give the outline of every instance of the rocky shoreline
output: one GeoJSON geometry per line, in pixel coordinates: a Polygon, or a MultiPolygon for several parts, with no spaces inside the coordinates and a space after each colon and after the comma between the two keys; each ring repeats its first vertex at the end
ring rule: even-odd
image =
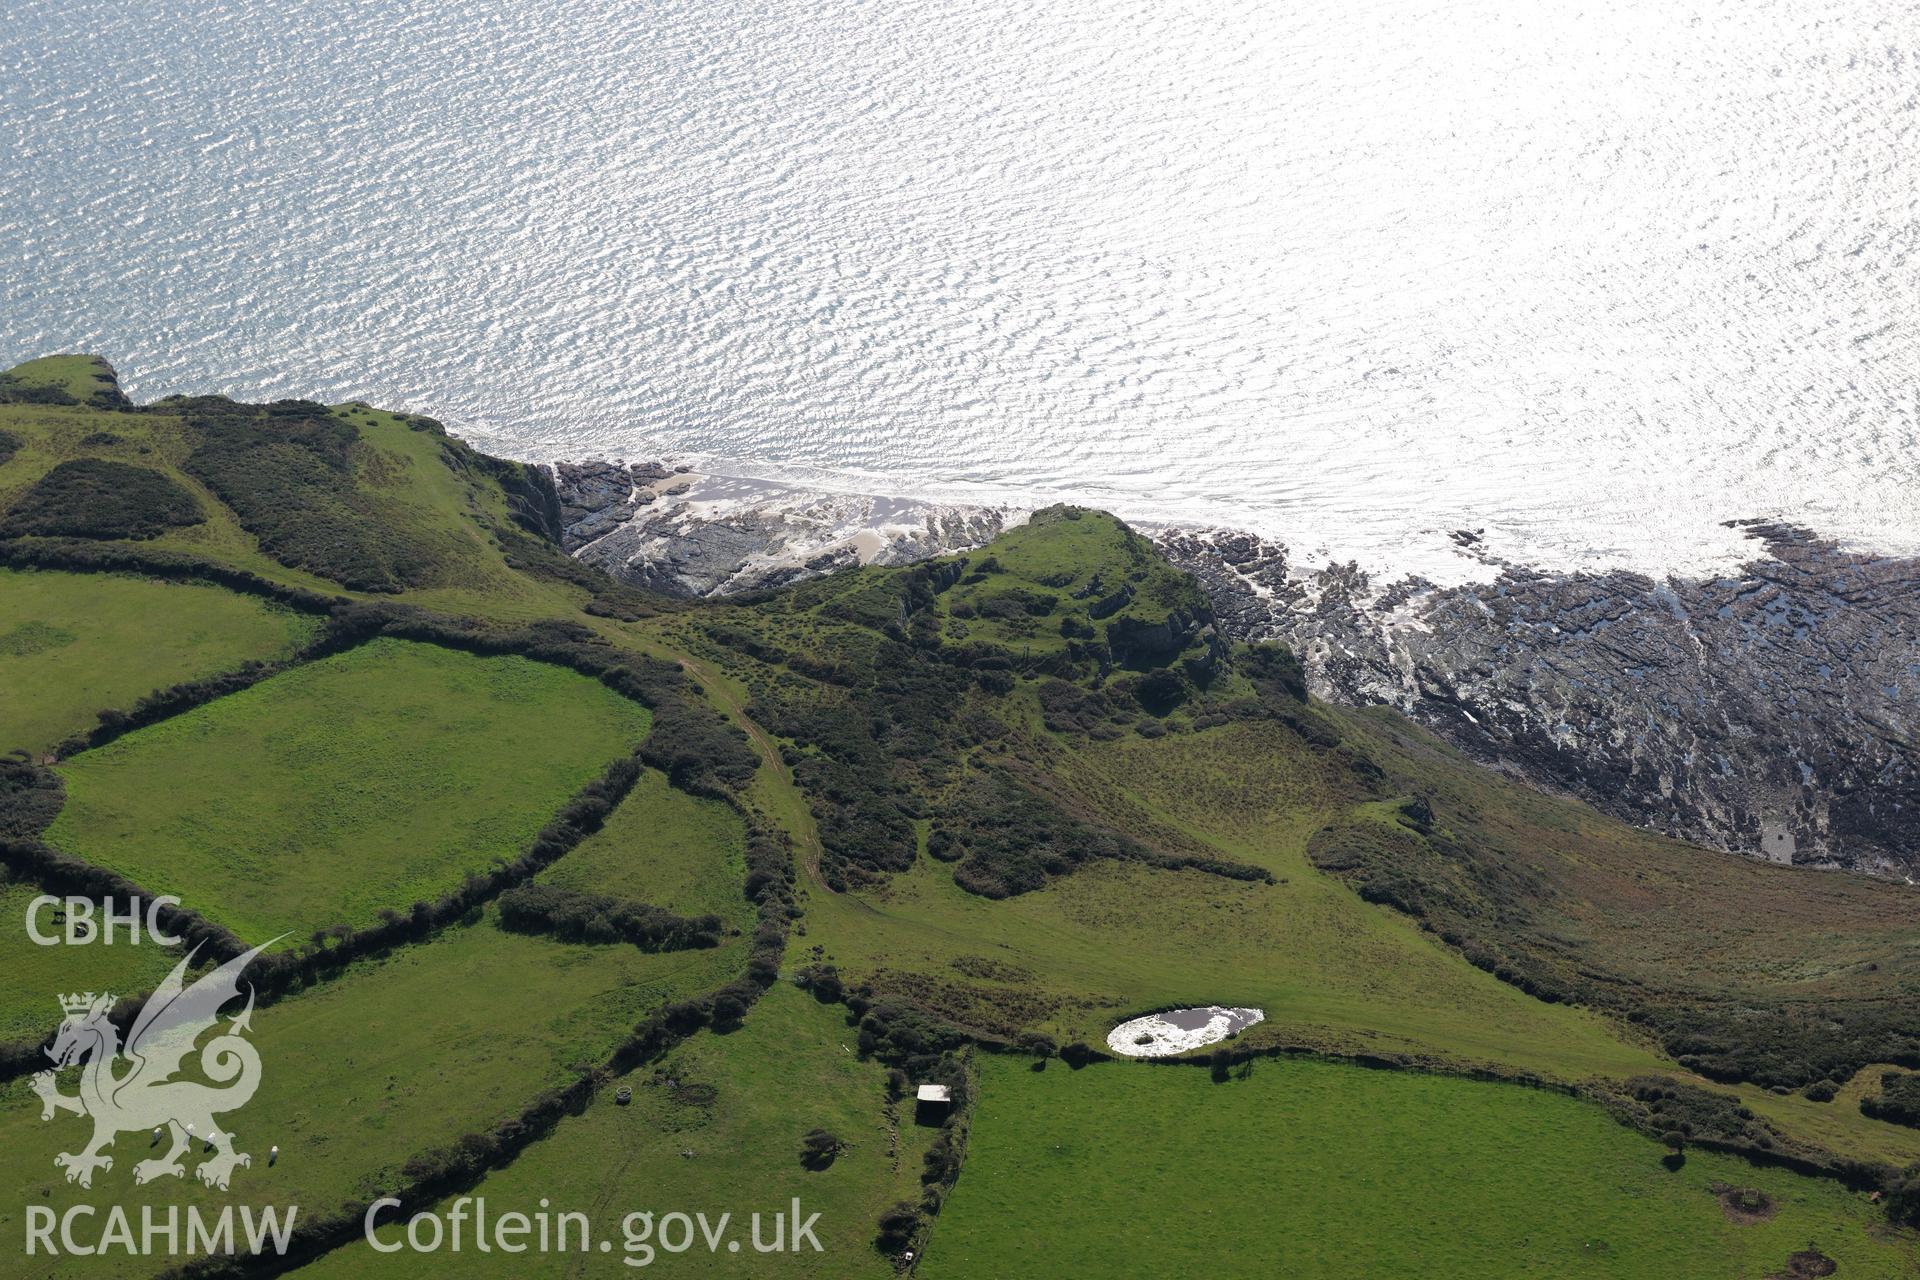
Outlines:
{"type": "Polygon", "coordinates": [[[1299,653],[1317,695],[1354,705],[1393,705],[1484,762],[1581,798],[1626,821],[1700,843],[1785,863],[1846,867],[1907,879],[1920,873],[1920,560],[1848,552],[1802,529],[1782,523],[1742,522],[1756,553],[1736,570],[1710,578],[1651,578],[1635,573],[1556,573],[1490,560],[1499,572],[1490,582],[1443,587],[1409,578],[1380,584],[1352,565],[1298,572],[1280,545],[1231,531],[1165,531],[1159,540],[1170,558],[1202,579],[1229,634],[1286,641],[1299,653]]]}
{"type": "Polygon", "coordinates": [[[832,494],[766,480],[709,474],[686,464],[597,462],[549,467],[561,502],[562,545],[570,554],[632,584],[671,594],[717,596],[766,589],[861,564],[903,564],[986,542],[1028,513],[1008,508],[968,507],[865,495],[832,494]]]}
{"type": "MultiPolygon", "coordinates": [[[[1316,695],[1352,705],[1390,704],[1481,760],[1542,786],[1576,795],[1629,822],[1704,844],[1781,862],[1844,867],[1907,879],[1920,873],[1920,559],[1850,552],[1791,524],[1743,522],[1755,555],[1738,569],[1715,577],[1655,579],[1629,572],[1557,573],[1502,561],[1486,553],[1471,530],[1453,535],[1464,553],[1485,563],[1490,581],[1445,587],[1411,576],[1382,582],[1353,565],[1302,566],[1282,544],[1234,530],[1169,527],[1150,531],[1167,555],[1206,586],[1220,630],[1239,639],[1282,639],[1300,655],[1316,695]]],[[[979,545],[1027,516],[1026,510],[832,493],[661,462],[591,462],[551,467],[560,502],[567,551],[633,584],[675,594],[713,596],[765,589],[859,564],[899,564],[979,545]]]]}

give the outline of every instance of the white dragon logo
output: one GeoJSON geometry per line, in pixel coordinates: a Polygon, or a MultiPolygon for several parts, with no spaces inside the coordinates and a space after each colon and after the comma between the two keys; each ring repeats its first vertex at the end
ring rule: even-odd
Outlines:
{"type": "Polygon", "coordinates": [[[202,1035],[218,1023],[220,1009],[239,995],[240,973],[270,942],[244,953],[186,987],[183,979],[199,948],[182,960],[143,1005],[129,1033],[124,1056],[109,1014],[116,998],[92,993],[60,997],[66,1016],[48,1053],[59,1069],[84,1061],[77,1096],[59,1094],[55,1069],[36,1074],[31,1085],[41,1099],[43,1122],[62,1110],[93,1118],[93,1140],[81,1152],[57,1154],[54,1161],[69,1181],[88,1188],[96,1169],[111,1171],[113,1158],[103,1153],[118,1133],[166,1128],[172,1145],[163,1156],[141,1161],[134,1166],[135,1183],[143,1184],[163,1176],[184,1177],[181,1157],[198,1137],[213,1153],[194,1170],[201,1183],[225,1191],[235,1168],[252,1164],[249,1155],[233,1150],[232,1135],[215,1127],[214,1115],[236,1110],[251,1099],[259,1085],[261,1059],[246,1039],[255,997],[248,983],[246,1008],[198,1055],[201,1073],[220,1087],[174,1078],[202,1035]]]}

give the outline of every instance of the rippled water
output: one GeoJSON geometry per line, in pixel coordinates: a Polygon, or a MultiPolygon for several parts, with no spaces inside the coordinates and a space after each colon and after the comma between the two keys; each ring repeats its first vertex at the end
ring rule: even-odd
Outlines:
{"type": "Polygon", "coordinates": [[[109,2],[14,0],[0,37],[0,358],[86,348],[109,356],[140,398],[188,390],[366,399],[433,412],[493,449],[531,457],[693,451],[900,493],[1090,499],[1134,516],[1238,523],[1380,565],[1445,565],[1445,529],[1484,526],[1496,551],[1547,562],[1690,568],[1732,555],[1727,518],[1779,514],[1894,549],[1919,549],[1920,16],[1908,0],[1593,0],[1585,4],[1398,0],[1288,6],[1247,0],[652,3],[588,0],[109,2]]]}

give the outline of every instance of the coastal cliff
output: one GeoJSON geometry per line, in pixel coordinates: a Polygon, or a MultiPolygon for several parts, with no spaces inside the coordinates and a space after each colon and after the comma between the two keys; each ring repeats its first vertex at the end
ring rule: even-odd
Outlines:
{"type": "Polygon", "coordinates": [[[656,461],[629,463],[598,461],[550,468],[561,503],[562,546],[571,554],[633,585],[677,595],[720,596],[773,588],[858,564],[904,564],[987,542],[1017,520],[1009,509],[959,506],[890,498],[823,493],[764,480],[713,475],[656,461]]]}
{"type": "MultiPolygon", "coordinates": [[[[1443,587],[1413,577],[1381,581],[1352,565],[1301,566],[1283,544],[1238,531],[1165,528],[1154,535],[1161,550],[1206,586],[1219,630],[1235,639],[1281,639],[1297,652],[1315,694],[1352,705],[1390,705],[1437,731],[1476,758],[1652,830],[1773,861],[1848,867],[1906,879],[1920,873],[1920,713],[1920,561],[1844,550],[1788,523],[1747,522],[1755,554],[1736,571],[1712,578],[1652,578],[1632,573],[1555,573],[1486,557],[1468,531],[1456,539],[1496,571],[1489,582],[1443,587]]],[[[724,477],[659,462],[595,462],[554,467],[566,550],[632,584],[681,595],[718,596],[767,589],[863,563],[900,564],[980,545],[1026,517],[1024,511],[811,491],[770,481],[724,477]]]]}
{"type": "Polygon", "coordinates": [[[1213,599],[1221,628],[1239,638],[1278,638],[1296,649],[1316,693],[1348,704],[1388,704],[1437,730],[1476,758],[1548,787],[1575,794],[1623,820],[1698,842],[1782,862],[1843,866],[1910,879],[1920,868],[1920,755],[1915,736],[1920,700],[1920,561],[1846,551],[1791,524],[1748,522],[1756,554],[1737,570],[1713,578],[1650,578],[1634,573],[1554,573],[1505,563],[1491,582],[1442,588],[1417,580],[1377,582],[1351,564],[1300,572],[1280,545],[1235,531],[1168,531],[1159,540],[1169,557],[1201,579],[1213,599]]]}

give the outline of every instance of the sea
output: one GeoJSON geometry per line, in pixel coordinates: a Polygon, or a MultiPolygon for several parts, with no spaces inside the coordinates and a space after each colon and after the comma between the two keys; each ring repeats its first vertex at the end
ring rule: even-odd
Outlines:
{"type": "Polygon", "coordinates": [[[1920,16],[1912,0],[942,0],[12,0],[0,29],[0,363],[63,350],[104,354],[136,398],[219,391],[246,398],[358,399],[434,415],[485,449],[531,460],[670,457],[828,490],[1023,505],[1070,499],[1137,519],[1242,527],[1285,540],[1302,556],[1445,579],[1483,572],[1454,533],[1475,530],[1491,554],[1549,567],[1712,573],[1752,552],[1728,520],[1773,517],[1885,552],[1920,552],[1920,16]]]}

